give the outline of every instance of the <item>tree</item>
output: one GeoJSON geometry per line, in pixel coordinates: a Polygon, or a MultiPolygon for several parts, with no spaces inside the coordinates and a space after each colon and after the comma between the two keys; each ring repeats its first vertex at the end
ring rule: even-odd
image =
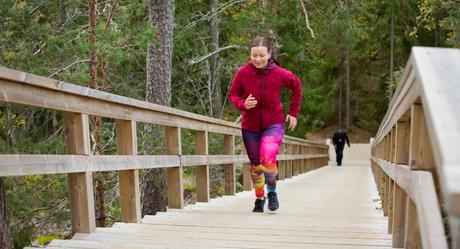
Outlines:
{"type": "MultiPolygon", "coordinates": [[[[174,2],[175,0],[151,0],[149,8],[149,22],[157,29],[157,33],[154,39],[156,46],[150,46],[148,50],[147,65],[147,76],[146,97],[147,101],[161,105],[170,106],[171,100],[171,85],[172,63],[173,41],[174,2]]],[[[166,169],[153,169],[145,171],[144,182],[145,186],[143,190],[144,201],[143,204],[143,214],[155,214],[159,211],[166,211],[167,201],[166,189],[167,191],[166,173],[166,169]]],[[[152,127],[146,130],[156,137],[164,137],[163,132],[159,127],[152,127]]]]}
{"type": "MultiPolygon", "coordinates": [[[[219,54],[217,53],[210,57],[209,61],[210,73],[210,88],[211,100],[212,116],[216,118],[220,118],[222,114],[222,102],[221,85],[219,69],[220,67],[219,58],[219,54]]],[[[211,46],[211,54],[219,49],[219,15],[217,11],[218,0],[209,0],[209,6],[211,10],[212,16],[210,22],[211,46]]]]}
{"type": "Polygon", "coordinates": [[[12,249],[11,237],[9,229],[8,221],[7,216],[7,211],[6,207],[5,198],[4,184],[2,178],[0,178],[0,248],[5,249],[12,249]]]}

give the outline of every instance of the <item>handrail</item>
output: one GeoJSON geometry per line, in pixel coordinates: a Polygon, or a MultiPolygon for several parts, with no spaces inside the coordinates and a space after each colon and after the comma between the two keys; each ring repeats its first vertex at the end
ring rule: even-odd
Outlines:
{"type": "MultiPolygon", "coordinates": [[[[168,177],[168,208],[184,208],[183,196],[182,166],[196,166],[197,195],[198,201],[205,202],[209,201],[209,165],[225,165],[225,195],[234,195],[236,191],[235,167],[237,163],[244,165],[243,169],[244,189],[252,189],[247,155],[235,155],[235,136],[241,136],[241,129],[237,124],[143,101],[137,100],[68,83],[6,68],[0,66],[0,101],[63,111],[65,131],[66,155],[14,155],[6,154],[0,155],[0,176],[20,176],[36,174],[47,174],[68,173],[72,226],[73,232],[91,233],[95,231],[93,190],[91,173],[99,171],[120,171],[120,189],[121,219],[125,222],[140,222],[139,169],[158,168],[166,168],[168,177]],[[89,147],[89,127],[88,114],[115,119],[118,155],[91,155],[89,147]],[[166,141],[166,155],[137,155],[137,141],[136,122],[140,122],[164,126],[166,141]],[[195,155],[182,155],[180,128],[195,130],[195,155]],[[208,132],[218,133],[224,135],[224,151],[222,155],[208,155],[208,132]]],[[[285,136],[282,145],[278,159],[280,180],[327,165],[329,148],[326,144],[285,136]]]]}
{"type": "Polygon", "coordinates": [[[383,202],[385,215],[389,216],[389,232],[393,233],[393,247],[410,247],[420,243],[425,248],[441,249],[447,247],[447,241],[442,223],[440,205],[441,199],[445,201],[452,236],[453,248],[460,249],[460,154],[456,145],[460,139],[460,104],[460,90],[459,86],[460,72],[460,49],[455,49],[414,47],[399,85],[395,92],[372,145],[372,165],[374,174],[383,202]],[[417,216],[412,216],[411,211],[416,211],[417,216]]]}

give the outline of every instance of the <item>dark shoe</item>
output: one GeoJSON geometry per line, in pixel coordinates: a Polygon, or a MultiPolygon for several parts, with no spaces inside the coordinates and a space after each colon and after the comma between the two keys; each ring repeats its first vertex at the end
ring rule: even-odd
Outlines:
{"type": "Polygon", "coordinates": [[[256,199],[255,204],[253,211],[254,212],[263,212],[264,210],[265,198],[263,199],[256,199]]]}
{"type": "Polygon", "coordinates": [[[278,209],[279,207],[278,199],[277,197],[277,193],[275,192],[269,192],[268,195],[268,209],[272,211],[274,211],[278,209]]]}

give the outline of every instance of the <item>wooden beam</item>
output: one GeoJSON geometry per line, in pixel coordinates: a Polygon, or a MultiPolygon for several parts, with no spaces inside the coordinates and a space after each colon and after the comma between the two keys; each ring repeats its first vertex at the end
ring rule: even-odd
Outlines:
{"type": "Polygon", "coordinates": [[[395,159],[395,163],[398,164],[404,164],[408,165],[409,161],[409,121],[407,120],[405,121],[398,121],[396,125],[396,130],[395,159]]]}
{"type": "Polygon", "coordinates": [[[389,180],[388,185],[389,183],[388,190],[388,212],[388,234],[392,234],[393,232],[393,200],[394,184],[395,186],[393,179],[389,178],[389,180]]]}
{"type": "MultiPolygon", "coordinates": [[[[236,182],[235,167],[235,163],[232,163],[224,165],[224,185],[225,195],[235,195],[236,193],[236,182]]],[[[223,153],[229,155],[234,155],[235,153],[235,136],[231,135],[224,135],[224,149],[223,153]]]]}
{"type": "Polygon", "coordinates": [[[421,171],[417,170],[412,172],[412,178],[411,185],[412,195],[417,208],[418,222],[421,236],[420,236],[423,248],[439,249],[448,249],[447,240],[444,228],[439,205],[440,201],[438,199],[433,178],[431,172],[427,171],[421,171]]]}
{"type": "MultiPolygon", "coordinates": [[[[139,223],[141,218],[140,198],[139,181],[139,173],[137,169],[135,170],[123,170],[119,172],[120,195],[121,217],[121,222],[132,223],[139,223]]],[[[128,120],[116,120],[116,133],[118,154],[125,155],[137,155],[137,140],[136,123],[128,120]]]]}
{"type": "Polygon", "coordinates": [[[389,186],[390,186],[389,182],[391,178],[387,175],[385,173],[384,180],[384,193],[383,208],[384,216],[388,217],[389,207],[389,186]]]}
{"type": "Polygon", "coordinates": [[[285,143],[281,143],[278,156],[277,158],[278,164],[278,180],[284,180],[285,178],[285,161],[283,161],[279,160],[279,156],[285,154],[285,143]]]}
{"type": "Polygon", "coordinates": [[[406,206],[406,215],[405,228],[405,244],[404,248],[411,249],[422,249],[421,244],[419,226],[417,215],[417,211],[415,203],[408,197],[407,199],[406,206]]]}
{"type": "MultiPolygon", "coordinates": [[[[285,177],[287,178],[291,178],[292,176],[292,160],[288,160],[290,161],[286,161],[286,173],[285,177]]],[[[292,155],[293,153],[292,145],[291,144],[287,144],[286,147],[286,154],[288,155],[292,155]]]]}
{"type": "Polygon", "coordinates": [[[404,248],[405,226],[405,221],[407,196],[403,189],[396,184],[394,184],[394,194],[393,225],[392,232],[393,230],[392,237],[392,248],[404,248]]]}
{"type": "MultiPolygon", "coordinates": [[[[209,165],[201,165],[196,167],[195,171],[196,175],[196,184],[197,202],[209,202],[210,197],[209,184],[209,165]]],[[[198,155],[208,155],[208,132],[204,131],[196,131],[195,140],[195,153],[198,155]]]]}
{"type": "MultiPolygon", "coordinates": [[[[243,190],[247,191],[251,191],[253,189],[253,185],[251,176],[251,172],[250,170],[251,164],[249,163],[243,163],[243,190]]],[[[245,149],[245,147],[242,152],[245,156],[246,157],[247,157],[247,153],[245,149]]]]}
{"type": "MultiPolygon", "coordinates": [[[[184,207],[183,184],[183,171],[181,166],[177,167],[167,168],[168,198],[168,208],[174,208],[181,209],[184,207]]],[[[169,155],[182,155],[181,140],[181,133],[179,127],[171,127],[165,126],[166,146],[166,153],[169,155]]]]}
{"type": "MultiPolygon", "coordinates": [[[[95,232],[96,227],[95,220],[95,215],[93,189],[93,181],[91,172],[86,172],[82,173],[68,173],[69,195],[72,229],[73,233],[90,233],[95,232]]],[[[65,139],[65,154],[90,155],[89,126],[88,116],[84,114],[64,112],[65,139]]]]}
{"type": "Polygon", "coordinates": [[[411,108],[411,114],[410,137],[410,146],[409,161],[411,169],[416,169],[429,170],[435,173],[435,166],[431,147],[431,143],[428,135],[428,131],[426,126],[424,114],[423,109],[421,105],[414,104],[411,108]]]}

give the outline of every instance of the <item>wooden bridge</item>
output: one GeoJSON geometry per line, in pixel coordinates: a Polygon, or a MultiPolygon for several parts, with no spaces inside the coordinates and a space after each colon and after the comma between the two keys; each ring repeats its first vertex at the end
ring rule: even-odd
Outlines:
{"type": "Polygon", "coordinates": [[[64,115],[66,155],[0,155],[0,176],[68,173],[72,227],[75,234],[71,240],[54,240],[47,248],[259,248],[420,248],[447,249],[449,240],[452,248],[460,249],[460,150],[455,146],[460,140],[460,87],[460,49],[414,48],[405,72],[378,132],[372,144],[352,144],[351,150],[345,152],[344,167],[335,167],[329,160],[329,145],[291,137],[284,137],[279,158],[279,190],[280,208],[276,213],[251,213],[254,196],[250,191],[236,193],[235,168],[243,164],[244,190],[251,190],[247,156],[235,154],[236,136],[240,136],[239,125],[182,111],[0,67],[0,101],[62,111],[64,115]],[[110,228],[96,228],[95,221],[92,179],[92,173],[99,171],[118,171],[120,179],[121,222],[110,228]],[[168,212],[141,218],[138,169],[167,168],[168,182],[168,212]],[[118,155],[90,155],[88,114],[115,119],[118,155]],[[166,155],[137,155],[136,122],[164,125],[166,137],[166,155]],[[222,165],[225,169],[225,197],[211,200],[209,193],[209,165],[222,165]],[[182,173],[183,167],[195,167],[198,205],[184,206],[182,173]],[[183,155],[181,143],[181,128],[195,131],[195,155],[183,155]],[[208,133],[218,133],[224,137],[224,155],[210,155],[208,151],[208,133]],[[442,208],[447,215],[450,225],[443,226],[442,208]]]}

